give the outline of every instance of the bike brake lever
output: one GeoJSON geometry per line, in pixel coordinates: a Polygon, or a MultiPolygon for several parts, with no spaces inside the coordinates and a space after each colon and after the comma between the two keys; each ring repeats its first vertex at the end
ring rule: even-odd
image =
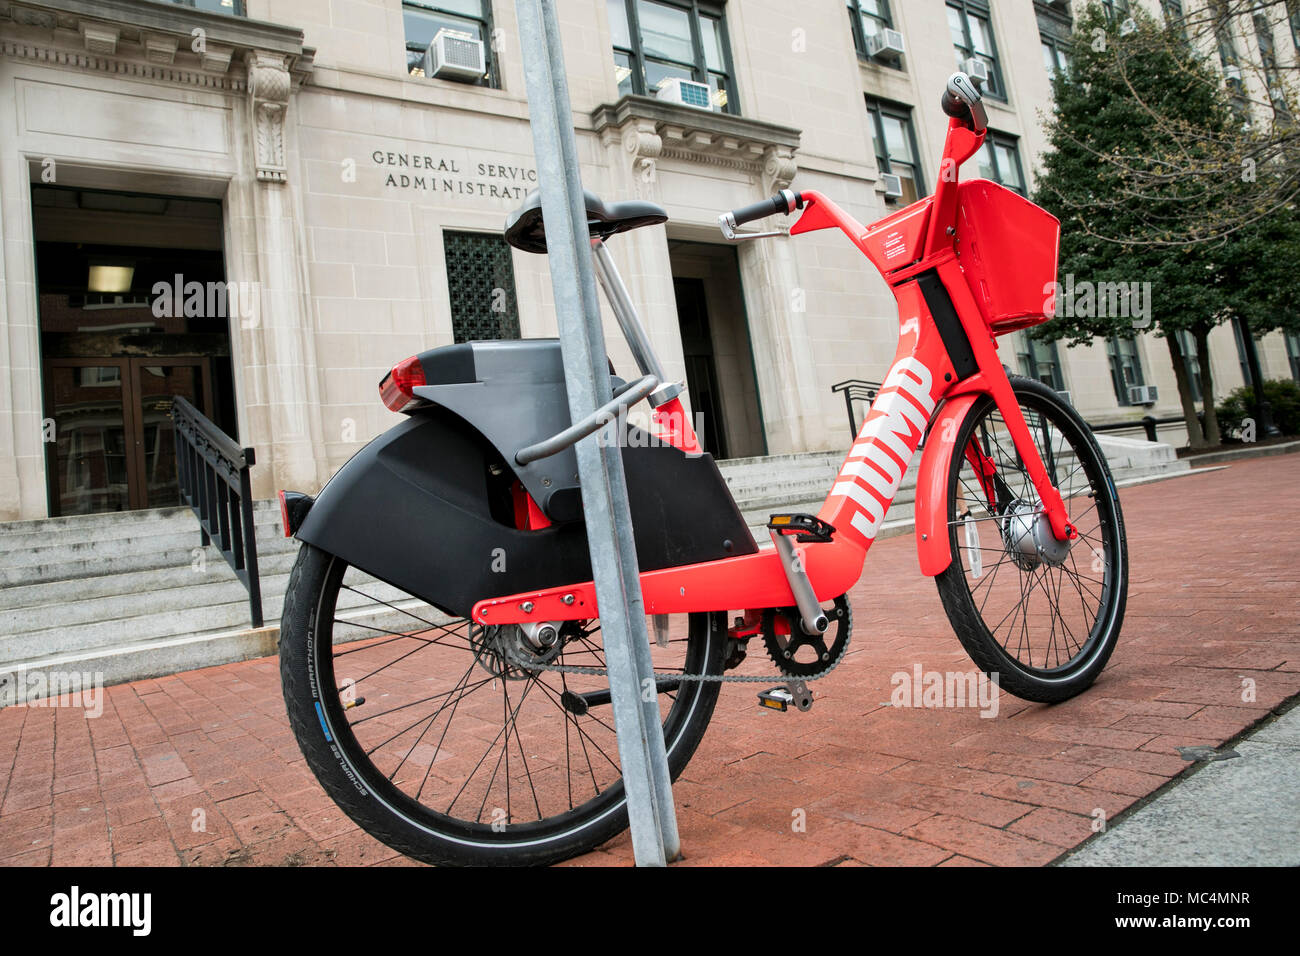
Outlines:
{"type": "Polygon", "coordinates": [[[789,233],[782,230],[764,232],[742,233],[737,231],[738,227],[731,212],[720,214],[718,220],[720,229],[724,238],[730,242],[739,242],[758,238],[779,237],[789,238],[789,233]]]}

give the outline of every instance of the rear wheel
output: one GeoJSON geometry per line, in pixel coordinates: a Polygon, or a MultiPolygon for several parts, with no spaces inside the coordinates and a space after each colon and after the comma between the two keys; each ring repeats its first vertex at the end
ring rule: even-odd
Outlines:
{"type": "Polygon", "coordinates": [[[1126,602],[1128,565],[1124,527],[1119,501],[1107,465],[1086,423],[1055,391],[1035,380],[1012,377],[1013,390],[1049,476],[1061,494],[1078,539],[1058,543],[1052,535],[1032,481],[1013,444],[1004,419],[990,396],[975,402],[960,427],[950,468],[947,514],[952,563],[936,580],[948,617],[967,652],[979,667],[998,678],[999,687],[1025,699],[1047,703],[1070,698],[1090,686],[1105,666],[1118,640],[1126,602]]]}
{"type": "MultiPolygon", "coordinates": [[[[464,619],[454,620],[422,601],[364,575],[334,556],[304,544],[291,577],[281,631],[281,670],[287,709],[304,757],[329,794],[358,825],[397,850],[423,861],[443,865],[546,864],[583,852],[621,832],[628,824],[607,677],[549,671],[528,663],[605,667],[604,650],[598,621],[526,633],[516,627],[485,628],[464,619]]],[[[670,770],[675,779],[699,745],[721,687],[718,682],[661,683],[659,697],[670,770]]],[[[651,643],[656,672],[721,674],[726,622],[714,614],[669,617],[666,645],[651,643]]]]}

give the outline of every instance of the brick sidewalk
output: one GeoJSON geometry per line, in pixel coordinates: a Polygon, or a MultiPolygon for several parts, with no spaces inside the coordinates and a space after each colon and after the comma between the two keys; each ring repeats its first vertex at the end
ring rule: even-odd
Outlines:
{"type": "MultiPolygon", "coordinates": [[[[1098,809],[1109,819],[1188,767],[1175,747],[1222,744],[1300,690],[1300,544],[1279,515],[1300,494],[1300,458],[1291,455],[1234,464],[1229,469],[1122,490],[1132,562],[1128,611],[1119,647],[1098,683],[1080,698],[1057,706],[1030,705],[1003,694],[998,717],[984,720],[975,708],[889,708],[890,676],[919,664],[927,671],[968,671],[972,667],[948,626],[933,583],[919,575],[911,536],[881,541],[867,564],[869,578],[851,594],[856,631],[850,655],[831,677],[815,686],[817,702],[809,714],[759,711],[751,688],[726,687],[704,742],[674,790],[687,864],[1036,865],[1046,863],[1089,836],[1098,809]],[[1255,681],[1255,701],[1242,702],[1245,678],[1255,681]]],[[[325,796],[305,767],[285,720],[275,658],[199,670],[108,689],[103,717],[90,721],[76,708],[14,707],[0,711],[0,865],[281,864],[409,864],[359,830],[325,796]]],[[[625,834],[574,864],[629,864],[630,840],[625,834]]]]}

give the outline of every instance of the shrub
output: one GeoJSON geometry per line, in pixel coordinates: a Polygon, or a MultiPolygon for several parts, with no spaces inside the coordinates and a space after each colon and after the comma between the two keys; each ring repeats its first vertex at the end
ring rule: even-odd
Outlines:
{"type": "MultiPolygon", "coordinates": [[[[1270,403],[1273,422],[1284,435],[1300,435],[1300,387],[1294,381],[1281,379],[1277,380],[1266,380],[1263,385],[1264,398],[1270,403]]],[[[1243,422],[1254,417],[1253,406],[1253,390],[1248,386],[1241,386],[1230,393],[1216,409],[1225,438],[1231,435],[1232,440],[1240,441],[1243,422]]],[[[1264,437],[1259,431],[1256,423],[1256,440],[1264,437]]]]}

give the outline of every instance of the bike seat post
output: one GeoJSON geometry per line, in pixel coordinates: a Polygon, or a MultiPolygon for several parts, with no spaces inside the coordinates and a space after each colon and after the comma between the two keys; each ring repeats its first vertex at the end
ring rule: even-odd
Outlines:
{"type": "Polygon", "coordinates": [[[811,636],[825,633],[829,626],[829,621],[822,609],[806,572],[802,558],[796,552],[788,534],[771,527],[770,532],[795,599],[800,615],[800,625],[806,634],[811,636]]]}
{"type": "Polygon", "coordinates": [[[593,236],[591,244],[595,273],[642,375],[652,375],[662,384],[647,398],[652,407],[657,407],[680,395],[683,390],[681,384],[667,381],[663,368],[634,306],[629,293],[603,240],[593,236]]]}

